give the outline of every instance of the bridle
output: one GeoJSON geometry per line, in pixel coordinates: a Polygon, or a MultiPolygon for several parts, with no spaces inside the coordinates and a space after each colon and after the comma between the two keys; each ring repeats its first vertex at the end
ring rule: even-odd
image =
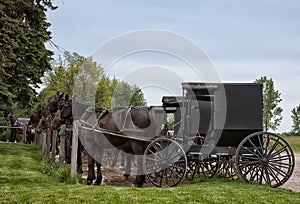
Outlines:
{"type": "MultiPolygon", "coordinates": [[[[58,116],[58,120],[63,122],[67,122],[66,121],[67,118],[63,118],[61,117],[63,112],[68,108],[69,108],[70,105],[73,104],[74,99],[73,101],[73,99],[69,99],[62,107],[58,116]]],[[[70,114],[71,116],[68,122],[72,121],[73,120],[72,115],[72,114],[70,114]]],[[[70,110],[70,113],[72,113],[72,110],[70,110]]]]}

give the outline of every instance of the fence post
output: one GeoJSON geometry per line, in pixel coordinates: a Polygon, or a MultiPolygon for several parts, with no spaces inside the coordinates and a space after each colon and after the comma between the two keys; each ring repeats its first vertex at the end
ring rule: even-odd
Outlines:
{"type": "Polygon", "coordinates": [[[34,143],[37,147],[38,146],[38,142],[37,137],[38,135],[35,131],[34,139],[34,143]]]}
{"type": "Polygon", "coordinates": [[[76,180],[77,168],[77,159],[78,143],[78,127],[79,123],[77,119],[76,121],[73,121],[73,129],[72,142],[72,146],[71,163],[71,178],[74,182],[76,180]]]}
{"type": "Polygon", "coordinates": [[[42,148],[43,156],[46,157],[47,157],[47,133],[43,131],[41,135],[42,144],[42,148]]]}
{"type": "Polygon", "coordinates": [[[57,131],[55,128],[52,132],[52,162],[55,162],[56,151],[56,147],[57,143],[56,145],[57,141],[57,131]]]}
{"type": "Polygon", "coordinates": [[[27,129],[25,125],[23,128],[23,140],[25,144],[27,143],[27,139],[26,134],[27,129]]]}
{"type": "Polygon", "coordinates": [[[39,149],[42,150],[43,146],[43,138],[42,133],[43,133],[42,131],[39,135],[38,141],[39,143],[39,149]]]}
{"type": "Polygon", "coordinates": [[[48,158],[50,154],[51,140],[51,135],[52,133],[51,128],[49,128],[47,129],[46,144],[46,155],[48,158]]]}
{"type": "Polygon", "coordinates": [[[64,163],[65,159],[65,154],[66,150],[65,152],[66,139],[66,135],[60,135],[60,146],[59,159],[59,163],[62,164],[64,163]]]}

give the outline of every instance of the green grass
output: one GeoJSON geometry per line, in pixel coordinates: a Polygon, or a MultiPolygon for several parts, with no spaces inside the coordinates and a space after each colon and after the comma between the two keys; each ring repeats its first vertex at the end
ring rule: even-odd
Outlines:
{"type": "Polygon", "coordinates": [[[66,167],[51,166],[47,161],[41,159],[39,151],[32,145],[27,145],[19,143],[0,143],[0,203],[123,203],[202,203],[300,203],[300,193],[293,192],[285,189],[274,189],[267,186],[252,185],[239,181],[234,181],[223,179],[215,179],[198,181],[193,181],[193,184],[186,185],[174,188],[138,188],[105,186],[88,186],[79,183],[73,184],[66,178],[63,183],[60,175],[68,175],[66,167]]]}
{"type": "Polygon", "coordinates": [[[291,146],[294,152],[300,152],[300,136],[284,136],[284,139],[288,140],[287,141],[291,146]]]}

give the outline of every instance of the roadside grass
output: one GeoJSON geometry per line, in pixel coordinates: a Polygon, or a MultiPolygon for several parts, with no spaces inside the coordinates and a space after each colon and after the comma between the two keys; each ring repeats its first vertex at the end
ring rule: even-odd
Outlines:
{"type": "Polygon", "coordinates": [[[284,136],[283,138],[287,140],[287,141],[291,146],[294,152],[300,152],[300,136],[284,136]]]}
{"type": "Polygon", "coordinates": [[[19,143],[0,143],[0,203],[115,203],[128,203],[132,204],[137,203],[300,203],[300,194],[286,189],[276,189],[265,186],[247,184],[241,181],[234,181],[222,178],[220,179],[209,179],[195,180],[192,182],[185,182],[181,187],[167,188],[138,188],[107,186],[88,186],[79,182],[73,183],[68,179],[62,179],[61,176],[69,176],[68,166],[59,166],[41,158],[41,155],[34,145],[27,145],[19,143]]]}

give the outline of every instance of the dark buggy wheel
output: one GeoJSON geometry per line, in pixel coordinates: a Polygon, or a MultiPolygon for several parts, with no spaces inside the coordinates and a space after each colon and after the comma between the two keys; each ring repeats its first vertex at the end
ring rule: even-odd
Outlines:
{"type": "Polygon", "coordinates": [[[266,132],[259,132],[250,135],[245,138],[239,145],[236,151],[236,155],[235,162],[237,172],[240,178],[249,183],[253,183],[266,184],[272,187],[277,187],[285,183],[289,179],[292,174],[295,164],[295,160],[293,152],[289,144],[281,137],[275,134],[266,132]]]}
{"type": "Polygon", "coordinates": [[[187,159],[184,151],[180,144],[173,140],[166,138],[161,138],[153,141],[148,145],[144,153],[143,158],[143,166],[144,172],[151,183],[158,187],[167,186],[173,187],[179,184],[185,177],[187,166],[187,159]]]}
{"type": "Polygon", "coordinates": [[[199,178],[203,177],[206,178],[211,178],[215,176],[218,171],[220,166],[219,163],[218,159],[216,155],[208,155],[207,158],[201,160],[199,159],[189,160],[188,165],[188,169],[186,177],[187,179],[192,180],[196,177],[199,178]]]}

